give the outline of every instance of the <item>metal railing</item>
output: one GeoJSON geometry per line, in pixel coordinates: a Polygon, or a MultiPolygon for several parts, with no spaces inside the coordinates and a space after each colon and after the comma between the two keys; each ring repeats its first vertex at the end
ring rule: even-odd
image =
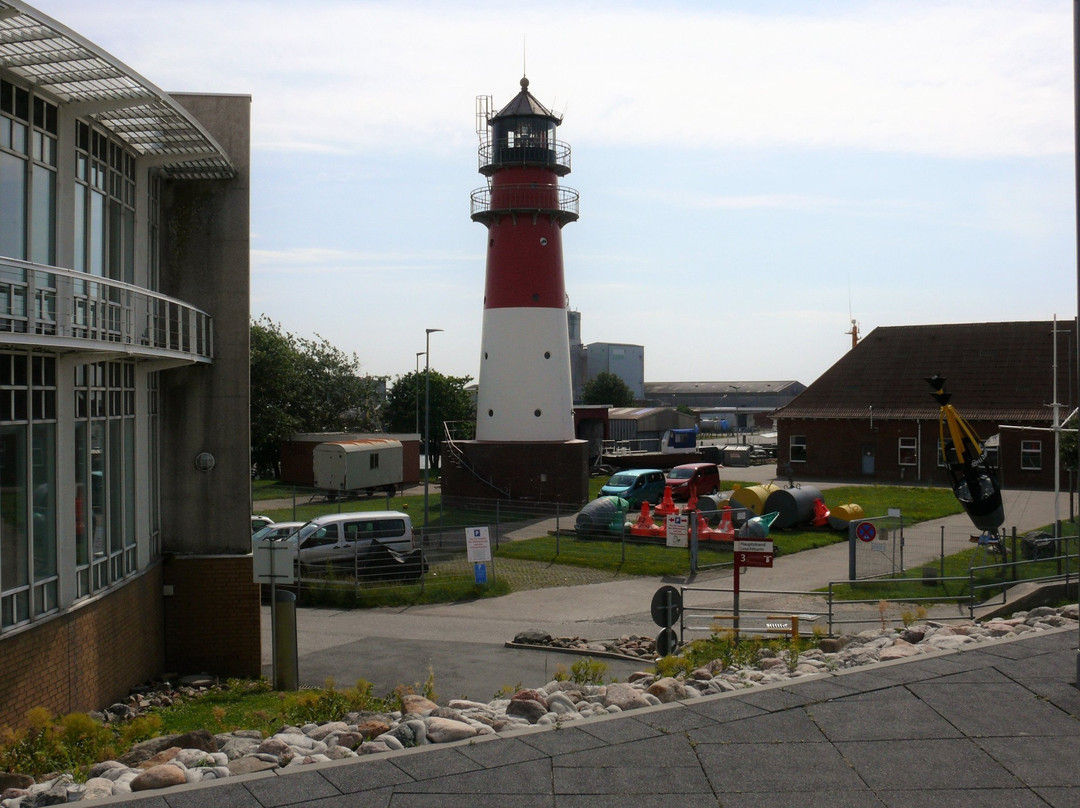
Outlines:
{"type": "Polygon", "coordinates": [[[488,141],[481,144],[478,150],[478,165],[481,173],[494,166],[518,165],[552,167],[560,174],[570,173],[571,168],[571,148],[567,143],[560,141],[553,141],[546,145],[524,143],[513,146],[509,146],[488,141]]]}
{"type": "Polygon", "coordinates": [[[683,604],[679,634],[686,642],[685,632],[714,632],[720,624],[744,618],[742,630],[754,633],[752,626],[777,615],[787,614],[799,617],[799,631],[811,634],[815,625],[823,626],[831,637],[839,627],[895,624],[898,619],[904,624],[916,616],[921,608],[956,604],[956,614],[949,614],[940,609],[932,616],[935,621],[971,620],[980,608],[1007,604],[1007,589],[1019,581],[1027,583],[1062,583],[1068,592],[1080,578],[1079,555],[1066,552],[1056,556],[971,567],[966,575],[925,577],[877,578],[831,582],[821,591],[739,589],[739,595],[752,601],[747,606],[744,600],[736,610],[734,586],[680,586],[683,604]],[[890,599],[889,588],[918,582],[938,590],[925,596],[906,596],[890,599]],[[854,599],[839,596],[834,588],[853,586],[881,590],[872,597],[854,599]],[[1044,575],[1016,575],[1017,569],[1055,561],[1057,571],[1044,575]],[[698,604],[688,603],[687,592],[692,598],[706,596],[711,602],[698,604]],[[944,591],[951,582],[957,584],[962,590],[950,595],[944,591]]]}
{"type": "Polygon", "coordinates": [[[122,350],[128,353],[165,357],[180,356],[190,361],[209,362],[213,357],[213,324],[210,315],[184,302],[129,284],[75,271],[0,257],[0,342],[44,344],[104,351],[122,350]]]}
{"type": "Polygon", "coordinates": [[[555,215],[567,220],[576,220],[579,215],[579,192],[574,189],[553,184],[516,184],[478,188],[471,193],[471,214],[474,219],[493,214],[527,213],[534,212],[551,215],[555,215]]]}

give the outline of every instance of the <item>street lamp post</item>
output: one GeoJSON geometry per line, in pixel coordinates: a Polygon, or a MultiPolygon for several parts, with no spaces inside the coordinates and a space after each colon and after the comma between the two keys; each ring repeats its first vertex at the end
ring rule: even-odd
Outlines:
{"type": "Polygon", "coordinates": [[[739,385],[729,385],[729,389],[735,390],[734,399],[734,428],[736,435],[736,440],[737,444],[740,443],[739,434],[739,419],[738,421],[739,406],[738,397],[739,385]]]}
{"type": "Polygon", "coordinates": [[[416,414],[415,417],[415,425],[414,432],[419,434],[420,430],[419,423],[419,357],[426,356],[426,352],[416,352],[416,372],[414,378],[414,397],[416,414]]]}
{"type": "Polygon", "coordinates": [[[425,330],[426,335],[425,368],[425,403],[424,436],[425,469],[424,480],[424,535],[426,540],[429,517],[430,436],[430,334],[443,331],[443,329],[429,328],[425,330]]]}

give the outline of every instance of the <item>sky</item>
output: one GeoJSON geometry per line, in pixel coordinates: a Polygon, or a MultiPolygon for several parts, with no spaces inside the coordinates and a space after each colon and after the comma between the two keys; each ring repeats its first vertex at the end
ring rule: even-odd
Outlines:
{"type": "Polygon", "coordinates": [[[431,327],[431,368],[475,379],[479,369],[486,235],[470,218],[470,192],[486,183],[477,171],[476,96],[489,95],[496,110],[514,98],[524,71],[536,98],[564,118],[558,137],[572,146],[572,172],[560,182],[579,191],[581,219],[563,229],[568,304],[581,313],[582,341],[645,345],[645,381],[796,380],[808,385],[850,349],[852,319],[864,336],[878,326],[1075,318],[1077,305],[1072,64],[1072,4],[1067,0],[714,0],[710,2],[436,2],[345,0],[116,0],[37,0],[33,4],[167,91],[238,93],[252,96],[251,312],[302,338],[320,336],[359,359],[363,373],[393,377],[414,370],[431,327]]]}

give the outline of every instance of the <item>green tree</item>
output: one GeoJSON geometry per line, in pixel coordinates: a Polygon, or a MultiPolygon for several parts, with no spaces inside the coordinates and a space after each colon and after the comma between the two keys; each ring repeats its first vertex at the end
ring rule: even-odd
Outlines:
{"type": "Polygon", "coordinates": [[[583,403],[594,405],[609,404],[614,407],[627,407],[632,405],[634,400],[633,393],[627,384],[617,375],[609,372],[601,372],[585,384],[583,392],[583,403]]]}
{"type": "Polygon", "coordinates": [[[305,339],[283,331],[279,325],[264,317],[252,323],[250,344],[251,424],[252,461],[260,473],[277,473],[280,460],[280,441],[297,432],[350,431],[372,431],[378,429],[378,400],[375,379],[361,376],[359,361],[355,354],[346,354],[321,337],[305,339]]]}
{"type": "MultiPolygon", "coordinates": [[[[445,422],[465,422],[456,424],[466,430],[464,435],[459,427],[455,436],[471,437],[475,426],[475,404],[471,395],[465,388],[471,380],[469,376],[459,377],[448,376],[431,369],[430,374],[430,445],[428,449],[428,468],[438,469],[445,422]]],[[[382,410],[383,421],[391,432],[424,432],[425,380],[425,371],[408,373],[396,378],[388,391],[382,410]]]]}

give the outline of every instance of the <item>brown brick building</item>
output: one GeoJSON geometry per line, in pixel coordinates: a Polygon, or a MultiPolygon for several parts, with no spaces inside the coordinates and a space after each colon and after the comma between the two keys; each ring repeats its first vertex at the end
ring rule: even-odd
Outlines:
{"type": "MultiPolygon", "coordinates": [[[[938,485],[949,484],[938,454],[939,428],[938,409],[925,379],[936,374],[945,377],[953,404],[997,457],[1003,487],[1051,489],[1054,484],[1054,322],[1048,321],[881,327],[874,330],[789,404],[774,412],[778,430],[778,474],[784,475],[789,463],[798,478],[938,485]]],[[[1076,339],[1072,323],[1057,323],[1057,396],[1062,421],[1073,410],[1076,398],[1076,339]]],[[[1061,489],[1068,488],[1069,475],[1062,470],[1061,489]]]]}

